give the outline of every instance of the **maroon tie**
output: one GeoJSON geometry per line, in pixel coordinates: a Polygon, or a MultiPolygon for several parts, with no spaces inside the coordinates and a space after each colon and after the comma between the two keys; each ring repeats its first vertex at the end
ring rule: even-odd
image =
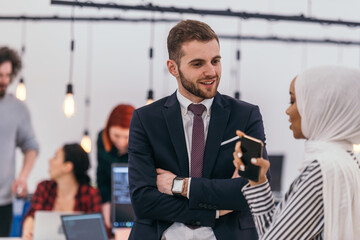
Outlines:
{"type": "Polygon", "coordinates": [[[204,143],[205,139],[204,134],[204,125],[202,117],[202,114],[206,107],[202,104],[189,104],[188,108],[194,115],[193,124],[192,137],[191,160],[191,170],[190,177],[201,178],[202,176],[203,165],[204,149],[205,144],[204,143]]]}

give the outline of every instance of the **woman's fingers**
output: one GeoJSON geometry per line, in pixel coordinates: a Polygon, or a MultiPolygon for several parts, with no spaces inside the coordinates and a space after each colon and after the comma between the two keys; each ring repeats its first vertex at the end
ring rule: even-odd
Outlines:
{"type": "Polygon", "coordinates": [[[242,161],[241,159],[242,155],[241,148],[241,143],[242,142],[238,141],[235,146],[235,151],[233,153],[234,160],[233,162],[235,167],[241,171],[244,171],[245,170],[245,166],[242,161]]]}
{"type": "Polygon", "coordinates": [[[253,165],[265,168],[269,168],[269,161],[266,160],[262,158],[253,158],[252,157],[251,162],[253,165]]]}
{"type": "Polygon", "coordinates": [[[270,166],[270,162],[262,158],[252,158],[251,161],[252,164],[256,166],[260,167],[259,173],[259,177],[257,182],[256,182],[249,180],[250,185],[253,186],[263,183],[268,180],[266,174],[270,166]]]}
{"type": "MultiPolygon", "coordinates": [[[[240,175],[238,173],[239,169],[237,168],[235,168],[232,178],[232,179],[240,177],[240,175]]],[[[235,161],[234,159],[233,163],[235,161]]],[[[234,164],[235,166],[235,163],[234,164]]]]}
{"type": "Polygon", "coordinates": [[[236,134],[241,138],[245,135],[242,131],[238,130],[236,130],[236,134]]]}

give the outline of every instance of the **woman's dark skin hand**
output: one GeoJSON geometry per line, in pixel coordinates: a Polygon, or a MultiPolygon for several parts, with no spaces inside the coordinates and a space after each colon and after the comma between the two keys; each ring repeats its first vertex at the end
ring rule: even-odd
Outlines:
{"type": "MultiPolygon", "coordinates": [[[[260,167],[259,178],[257,182],[250,180],[249,181],[249,182],[251,186],[255,186],[263,183],[267,181],[267,177],[266,174],[270,166],[270,162],[262,158],[252,158],[251,161],[252,164],[260,167]]],[[[233,163],[236,169],[233,177],[239,177],[238,175],[238,171],[243,171],[245,170],[245,166],[241,159],[242,155],[241,147],[241,143],[242,142],[238,141],[235,146],[235,149],[233,155],[234,159],[233,163]]],[[[236,133],[241,139],[242,137],[245,134],[237,129],[236,133]]]]}

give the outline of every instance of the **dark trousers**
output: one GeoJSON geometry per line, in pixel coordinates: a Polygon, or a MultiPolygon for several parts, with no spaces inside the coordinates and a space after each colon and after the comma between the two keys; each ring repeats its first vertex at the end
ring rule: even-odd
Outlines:
{"type": "Polygon", "coordinates": [[[10,233],[13,214],[12,204],[10,204],[8,205],[0,206],[0,237],[8,237],[10,233]]]}

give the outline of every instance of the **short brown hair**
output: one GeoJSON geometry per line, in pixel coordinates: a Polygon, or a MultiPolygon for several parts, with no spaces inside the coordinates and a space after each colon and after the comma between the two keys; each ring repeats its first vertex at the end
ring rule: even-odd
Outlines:
{"type": "MultiPolygon", "coordinates": [[[[5,62],[10,61],[12,65],[12,75],[11,73],[12,78],[16,76],[20,70],[22,66],[21,59],[16,51],[11,49],[7,47],[1,47],[0,50],[0,65],[4,63],[5,62]]],[[[12,79],[11,80],[12,82],[12,79]]]]}
{"type": "Polygon", "coordinates": [[[207,42],[215,39],[219,44],[219,40],[217,35],[210,26],[203,22],[198,21],[194,20],[184,20],[180,22],[170,30],[167,40],[167,44],[169,56],[169,59],[174,60],[178,66],[180,64],[180,60],[183,55],[182,48],[183,43],[195,40],[203,42],[207,42]]]}
{"type": "Polygon", "coordinates": [[[103,129],[102,138],[105,150],[109,152],[113,146],[113,144],[110,139],[109,132],[110,127],[115,126],[117,126],[122,128],[129,129],[130,127],[130,123],[134,109],[135,109],[133,106],[124,104],[120,104],[115,107],[111,112],[104,130],[103,129]]]}

